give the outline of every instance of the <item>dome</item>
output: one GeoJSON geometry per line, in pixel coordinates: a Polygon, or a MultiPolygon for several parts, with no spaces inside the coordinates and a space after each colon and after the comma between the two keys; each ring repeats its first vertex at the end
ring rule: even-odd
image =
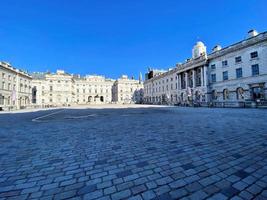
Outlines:
{"type": "Polygon", "coordinates": [[[200,41],[199,40],[193,48],[192,51],[192,58],[194,59],[206,54],[206,47],[203,42],[200,41]]]}
{"type": "Polygon", "coordinates": [[[196,43],[196,46],[205,46],[203,42],[199,41],[196,43]]]}

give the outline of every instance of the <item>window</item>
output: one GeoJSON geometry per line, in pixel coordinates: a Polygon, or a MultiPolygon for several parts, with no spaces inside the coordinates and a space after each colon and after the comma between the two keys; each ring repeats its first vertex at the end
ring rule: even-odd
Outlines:
{"type": "Polygon", "coordinates": [[[242,60],[241,56],[237,56],[239,57],[235,57],[235,63],[239,63],[243,61],[242,60]]]}
{"type": "Polygon", "coordinates": [[[255,64],[251,66],[252,72],[252,76],[260,75],[259,74],[259,65],[257,64],[255,64]]]}
{"type": "Polygon", "coordinates": [[[236,71],[236,78],[241,78],[242,76],[242,68],[237,68],[236,71]]]}
{"type": "Polygon", "coordinates": [[[223,80],[228,80],[228,71],[224,71],[223,74],[223,80]]]}
{"type": "Polygon", "coordinates": [[[0,105],[4,105],[4,95],[3,97],[1,93],[0,95],[0,105]]]}
{"type": "Polygon", "coordinates": [[[53,91],[53,86],[50,86],[50,91],[53,91]]]}
{"type": "Polygon", "coordinates": [[[243,88],[239,87],[239,89],[238,87],[236,91],[237,97],[237,99],[240,100],[244,99],[244,92],[243,88]]]}
{"type": "Polygon", "coordinates": [[[216,82],[216,74],[211,74],[211,81],[212,83],[216,82]]]}
{"type": "Polygon", "coordinates": [[[223,92],[223,98],[224,100],[228,100],[229,98],[229,91],[226,89],[224,89],[223,92]]]}
{"type": "Polygon", "coordinates": [[[258,56],[258,52],[256,51],[251,53],[250,52],[251,59],[259,57],[258,56]]]}
{"type": "Polygon", "coordinates": [[[214,64],[213,64],[210,66],[212,70],[216,69],[216,65],[214,64]]]}
{"type": "Polygon", "coordinates": [[[223,60],[225,61],[222,61],[222,66],[224,67],[228,65],[228,64],[227,60],[223,60]]]}
{"type": "Polygon", "coordinates": [[[212,93],[212,100],[216,100],[218,96],[216,90],[213,90],[212,93]]]}

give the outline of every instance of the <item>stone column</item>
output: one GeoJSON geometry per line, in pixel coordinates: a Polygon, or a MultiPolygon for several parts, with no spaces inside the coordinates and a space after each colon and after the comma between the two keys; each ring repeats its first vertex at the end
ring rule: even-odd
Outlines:
{"type": "Polygon", "coordinates": [[[20,91],[19,93],[20,87],[19,75],[17,73],[16,75],[16,86],[15,91],[16,95],[15,100],[16,109],[19,109],[20,105],[19,104],[19,95],[20,91]]]}
{"type": "Polygon", "coordinates": [[[196,72],[195,74],[195,69],[193,69],[192,77],[193,83],[193,88],[197,87],[196,86],[195,81],[196,77],[195,76],[196,72]]]}
{"type": "Polygon", "coordinates": [[[200,75],[201,79],[201,86],[204,86],[203,75],[203,67],[199,68],[201,69],[201,77],[200,75]]]}
{"type": "Polygon", "coordinates": [[[185,72],[185,87],[187,90],[188,84],[188,72],[185,72]]]}
{"type": "Polygon", "coordinates": [[[205,88],[207,85],[207,66],[204,66],[204,82],[203,80],[204,83],[205,88]]]}

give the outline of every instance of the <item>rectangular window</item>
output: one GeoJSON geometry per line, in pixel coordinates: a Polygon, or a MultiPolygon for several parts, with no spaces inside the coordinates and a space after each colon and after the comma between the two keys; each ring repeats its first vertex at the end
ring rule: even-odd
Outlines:
{"type": "Polygon", "coordinates": [[[259,74],[259,65],[257,64],[255,64],[251,66],[252,72],[252,76],[260,75],[259,74]]]}
{"type": "Polygon", "coordinates": [[[243,61],[242,60],[241,56],[237,56],[239,57],[235,57],[235,63],[239,63],[243,61]]]}
{"type": "Polygon", "coordinates": [[[228,71],[224,71],[223,74],[223,80],[228,80],[228,71]]]}
{"type": "Polygon", "coordinates": [[[242,68],[237,68],[236,71],[236,78],[241,78],[242,76],[242,68]]]}
{"type": "Polygon", "coordinates": [[[211,67],[212,70],[216,69],[216,65],[214,64],[212,64],[211,67]]]}
{"type": "Polygon", "coordinates": [[[224,67],[228,65],[228,64],[227,60],[223,60],[225,61],[222,61],[222,66],[224,67]]]}
{"type": "Polygon", "coordinates": [[[256,51],[251,53],[250,52],[251,59],[259,57],[258,56],[258,52],[256,51]]]}
{"type": "Polygon", "coordinates": [[[216,74],[211,74],[211,81],[212,83],[216,82],[216,74]]]}

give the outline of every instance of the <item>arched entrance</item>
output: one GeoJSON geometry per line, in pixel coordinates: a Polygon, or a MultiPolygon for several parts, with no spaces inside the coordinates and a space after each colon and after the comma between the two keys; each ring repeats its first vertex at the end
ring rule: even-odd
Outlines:
{"type": "Polygon", "coordinates": [[[103,102],[104,102],[104,97],[102,96],[100,96],[100,101],[103,102]]]}
{"type": "Polygon", "coordinates": [[[218,95],[216,90],[213,90],[212,93],[212,100],[217,100],[217,97],[218,95]]]}
{"type": "Polygon", "coordinates": [[[89,103],[92,102],[92,96],[90,96],[89,95],[88,100],[89,103]]]}
{"type": "Polygon", "coordinates": [[[32,103],[36,104],[34,103],[36,103],[37,95],[37,91],[36,87],[33,87],[32,90],[32,103]]]}
{"type": "Polygon", "coordinates": [[[237,96],[238,101],[239,100],[243,100],[244,98],[244,89],[242,87],[238,87],[240,88],[237,88],[236,92],[237,96]]]}
{"type": "Polygon", "coordinates": [[[224,89],[223,92],[223,100],[228,100],[229,98],[229,93],[228,89],[224,89]]]}
{"type": "Polygon", "coordinates": [[[1,93],[0,96],[0,105],[4,105],[4,97],[1,93]]]}
{"type": "Polygon", "coordinates": [[[199,102],[200,100],[200,93],[201,92],[197,91],[195,93],[195,101],[199,102]]]}

